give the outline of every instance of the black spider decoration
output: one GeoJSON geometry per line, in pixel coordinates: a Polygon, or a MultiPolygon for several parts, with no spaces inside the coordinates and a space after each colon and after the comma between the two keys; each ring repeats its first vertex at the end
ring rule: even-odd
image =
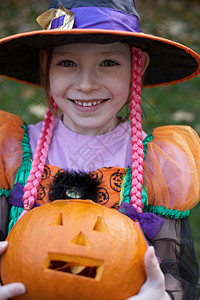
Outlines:
{"type": "Polygon", "coordinates": [[[80,171],[71,171],[73,172],[61,171],[63,172],[58,172],[55,176],[52,184],[50,187],[48,195],[49,195],[49,200],[52,201],[59,199],[89,199],[95,202],[97,202],[98,194],[98,190],[99,180],[95,178],[93,178],[90,174],[80,171]]]}

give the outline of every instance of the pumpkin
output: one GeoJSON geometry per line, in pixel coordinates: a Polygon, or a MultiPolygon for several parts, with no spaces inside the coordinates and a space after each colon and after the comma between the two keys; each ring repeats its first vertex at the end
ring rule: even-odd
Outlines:
{"type": "Polygon", "coordinates": [[[122,191],[121,190],[121,185],[122,181],[123,173],[118,170],[118,171],[112,174],[110,180],[110,185],[112,189],[118,192],[122,191]]]}
{"type": "Polygon", "coordinates": [[[102,205],[105,205],[109,200],[109,195],[108,191],[104,188],[103,187],[99,187],[98,190],[98,203],[102,205]]]}
{"type": "Polygon", "coordinates": [[[15,225],[10,232],[7,239],[9,243],[8,250],[2,255],[1,266],[1,276],[3,284],[11,283],[16,281],[24,283],[26,287],[26,294],[17,297],[16,299],[26,300],[30,299],[39,300],[43,299],[54,300],[60,299],[65,300],[123,300],[137,293],[146,279],[144,264],[144,254],[146,250],[146,244],[142,232],[134,222],[126,216],[113,209],[104,207],[89,200],[58,200],[33,209],[24,215],[15,225]]]}

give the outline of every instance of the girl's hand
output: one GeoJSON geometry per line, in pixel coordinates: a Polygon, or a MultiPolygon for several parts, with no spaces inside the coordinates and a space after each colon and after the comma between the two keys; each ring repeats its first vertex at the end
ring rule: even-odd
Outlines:
{"type": "Polygon", "coordinates": [[[142,286],[138,294],[135,296],[129,298],[126,300],[147,300],[151,299],[158,300],[162,299],[163,300],[170,300],[169,296],[165,290],[165,280],[164,275],[161,270],[158,263],[157,258],[156,258],[154,249],[151,245],[147,250],[145,254],[145,267],[147,275],[147,279],[146,281],[142,286]]]}
{"type": "MultiPolygon", "coordinates": [[[[25,286],[21,283],[13,283],[2,286],[0,284],[0,300],[5,300],[11,298],[15,296],[20,295],[25,293],[25,286]]],[[[0,242],[0,254],[2,254],[6,249],[8,245],[8,242],[6,241],[4,242],[0,242]]]]}

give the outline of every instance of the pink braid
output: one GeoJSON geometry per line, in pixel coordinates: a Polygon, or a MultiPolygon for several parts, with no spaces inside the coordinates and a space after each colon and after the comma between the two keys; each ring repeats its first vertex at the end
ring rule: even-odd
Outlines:
{"type": "Polygon", "coordinates": [[[142,74],[142,51],[137,48],[132,48],[132,72],[131,85],[130,108],[131,131],[132,139],[131,137],[132,151],[132,175],[131,192],[130,194],[131,198],[130,202],[135,208],[139,213],[142,213],[143,204],[142,203],[142,198],[141,191],[142,193],[143,173],[143,159],[144,157],[142,139],[142,129],[141,106],[141,96],[142,74]]]}
{"type": "MultiPolygon", "coordinates": [[[[43,125],[37,145],[36,151],[32,164],[31,170],[25,186],[24,187],[24,194],[22,199],[24,206],[24,210],[19,218],[21,218],[26,212],[32,208],[35,202],[37,197],[37,193],[39,188],[39,184],[41,180],[43,172],[51,139],[55,121],[55,117],[51,112],[49,108],[48,107],[45,117],[43,124],[43,125]]],[[[56,111],[57,110],[57,106],[54,101],[52,97],[51,98],[53,107],[56,111]]]]}

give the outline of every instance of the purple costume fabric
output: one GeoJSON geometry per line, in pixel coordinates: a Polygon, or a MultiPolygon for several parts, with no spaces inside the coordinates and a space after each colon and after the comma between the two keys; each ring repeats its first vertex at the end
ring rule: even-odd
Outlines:
{"type": "MultiPolygon", "coordinates": [[[[131,166],[131,135],[130,126],[126,121],[122,122],[113,130],[104,134],[95,136],[83,135],[73,132],[66,127],[61,120],[61,116],[56,119],[52,140],[50,146],[46,163],[67,170],[79,170],[87,172],[93,171],[100,168],[108,166],[109,167],[121,167],[123,168],[131,166]]],[[[41,130],[42,122],[36,123],[38,124],[28,126],[30,141],[30,145],[33,159],[41,130]]],[[[146,137],[145,133],[143,133],[143,137],[146,137]]]]}
{"type": "Polygon", "coordinates": [[[122,202],[118,210],[120,212],[126,215],[132,219],[134,221],[138,221],[148,237],[151,239],[155,237],[160,231],[164,223],[164,220],[163,220],[154,214],[152,213],[143,213],[141,214],[137,212],[135,208],[131,205],[125,202],[122,202]]]}

